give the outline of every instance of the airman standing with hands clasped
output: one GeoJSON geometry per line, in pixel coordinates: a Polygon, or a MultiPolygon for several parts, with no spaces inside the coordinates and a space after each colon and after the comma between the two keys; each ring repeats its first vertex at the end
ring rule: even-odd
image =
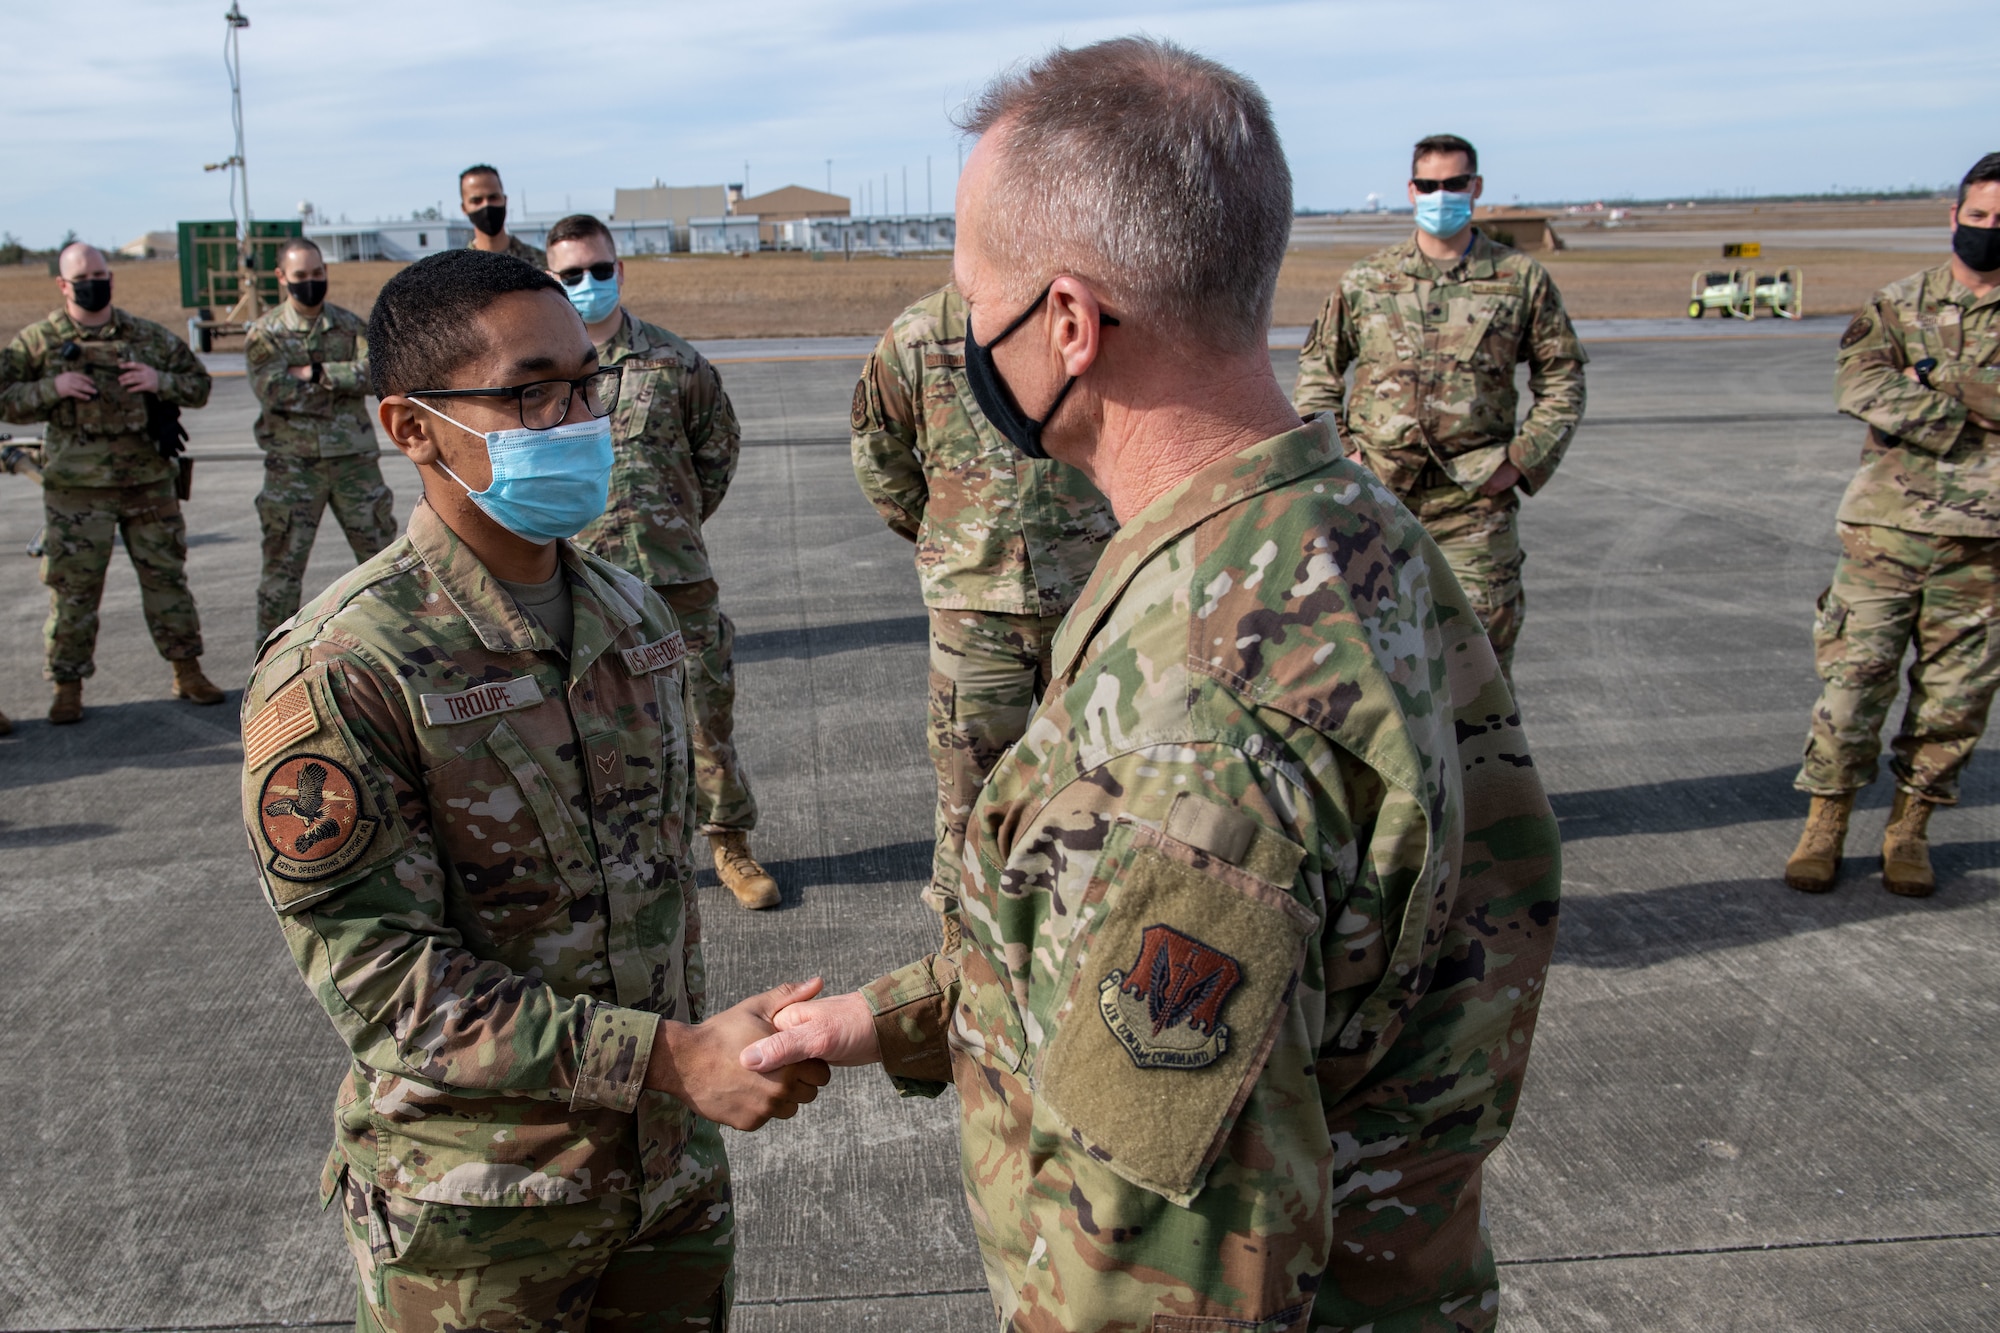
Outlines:
{"type": "Polygon", "coordinates": [[[178,410],[205,405],[212,385],[209,373],[183,340],[159,325],[136,317],[112,305],[113,272],[100,250],[78,241],[58,256],[63,307],[25,329],[0,354],[0,413],[10,422],[47,422],[43,484],[46,525],[42,578],[51,591],[46,673],[55,685],[49,720],[62,725],[82,720],[82,681],[94,674],[99,605],[115,538],[121,535],[137,575],[145,619],[156,648],[173,668],[172,695],[200,705],[218,704],[224,697],[199,668],[203,646],[197,609],[186,578],[186,525],[177,491],[178,458],[186,438],[178,410]]]}
{"type": "Polygon", "coordinates": [[[781,1003],[814,994],[818,983],[776,988],[707,1017],[695,880],[685,645],[667,607],[639,580],[567,540],[603,511],[613,459],[607,419],[619,389],[553,278],[511,257],[456,250],[410,265],[382,288],[369,322],[370,368],[384,431],[419,470],[425,492],[402,538],[316,598],[265,644],[244,700],[243,815],[265,894],[303,976],[352,1055],[336,1099],[336,1139],[321,1180],[324,1199],[338,1198],[359,1280],[361,1327],[428,1333],[444,1328],[719,1329],[727,1323],[734,1236],[728,1170],[717,1122],[749,1130],[815,1099],[826,1067],[753,1075],[738,1059],[781,1003]]]}
{"type": "Polygon", "coordinates": [[[1417,225],[1413,238],[1362,260],[1345,274],[1306,337],[1294,399],[1300,413],[1332,412],[1351,449],[1416,515],[1441,549],[1476,610],[1508,677],[1525,610],[1518,518],[1521,494],[1535,494],[1549,481],[1574,436],[1584,410],[1584,353],[1552,281],[1540,263],[1485,236],[1472,223],[1473,204],[1484,188],[1474,147],[1456,136],[1436,134],[1415,144],[1408,190],[1417,225]],[[1516,364],[1527,362],[1533,407],[1517,425],[1516,364]]]}
{"type": "Polygon", "coordinates": [[[288,299],[251,325],[245,341],[249,380],[262,410],[253,431],[264,458],[265,481],[256,501],[263,537],[263,569],[258,591],[258,637],[260,641],[298,609],[302,580],[322,517],[329,505],[358,561],[368,559],[396,537],[392,495],[380,471],[378,442],[365,407],[368,388],[367,340],[361,319],[327,300],[328,275],[321,251],[310,239],[292,238],[279,250],[278,268],[288,299]]]}
{"type": "Polygon", "coordinates": [[[740,430],[715,367],[683,339],[630,313],[620,301],[624,272],[609,229],[596,217],[581,213],[558,221],[549,231],[549,263],[597,348],[600,364],[621,370],[618,402],[611,415],[614,457],[606,512],[577,535],[576,542],[645,581],[669,605],[686,643],[698,814],[719,879],[743,907],[756,911],[778,905],[780,888],[753,855],[748,842],[759,812],[734,742],[734,624],[723,611],[701,528],[726,496],[738,462],[740,430]]]}

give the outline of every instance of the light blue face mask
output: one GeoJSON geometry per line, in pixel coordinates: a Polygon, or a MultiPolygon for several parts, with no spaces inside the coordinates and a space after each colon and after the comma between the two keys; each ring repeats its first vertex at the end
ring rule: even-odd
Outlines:
{"type": "Polygon", "coordinates": [[[1415,224],[1431,236],[1442,238],[1455,235],[1472,220],[1473,202],[1471,194],[1438,190],[1428,194],[1418,194],[1415,203],[1415,224]]]}
{"type": "Polygon", "coordinates": [[[564,290],[573,306],[587,325],[597,323],[607,318],[617,309],[620,296],[619,282],[616,277],[600,282],[585,271],[575,286],[567,286],[564,290]]]}
{"type": "Polygon", "coordinates": [[[573,536],[605,512],[614,457],[609,418],[597,418],[542,430],[517,429],[488,432],[475,431],[413,397],[414,404],[485,440],[493,477],[487,489],[476,492],[439,460],[439,468],[464,488],[475,504],[499,525],[530,542],[544,543],[573,536]]]}

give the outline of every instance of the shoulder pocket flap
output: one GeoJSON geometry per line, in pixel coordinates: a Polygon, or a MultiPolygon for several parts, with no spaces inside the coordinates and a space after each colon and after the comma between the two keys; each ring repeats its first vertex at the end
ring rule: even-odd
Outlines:
{"type": "Polygon", "coordinates": [[[1185,1207],[1195,1196],[1259,1076],[1272,1047],[1316,918],[1282,886],[1151,832],[1138,835],[1129,867],[1109,889],[1091,938],[1070,960],[1067,991],[1035,1082],[1038,1095],[1090,1154],[1123,1178],[1185,1207]]]}

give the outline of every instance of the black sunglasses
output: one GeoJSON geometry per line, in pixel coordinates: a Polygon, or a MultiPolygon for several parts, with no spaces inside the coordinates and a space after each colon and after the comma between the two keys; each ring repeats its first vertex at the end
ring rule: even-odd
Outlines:
{"type": "Polygon", "coordinates": [[[616,404],[622,375],[622,367],[610,367],[574,380],[549,380],[514,386],[464,389],[408,391],[407,397],[459,398],[481,396],[512,398],[517,402],[522,427],[538,431],[552,429],[565,420],[575,391],[582,390],[586,408],[594,419],[606,417],[616,404]]]}
{"type": "Polygon", "coordinates": [[[1464,193],[1475,178],[1476,173],[1466,173],[1442,179],[1422,178],[1412,178],[1411,183],[1419,194],[1430,194],[1442,189],[1449,192],[1464,193]]]}
{"type": "Polygon", "coordinates": [[[616,267],[615,262],[604,262],[590,265],[584,268],[569,268],[557,271],[556,275],[563,285],[573,287],[578,285],[586,272],[596,281],[603,282],[611,280],[615,273],[616,267]]]}

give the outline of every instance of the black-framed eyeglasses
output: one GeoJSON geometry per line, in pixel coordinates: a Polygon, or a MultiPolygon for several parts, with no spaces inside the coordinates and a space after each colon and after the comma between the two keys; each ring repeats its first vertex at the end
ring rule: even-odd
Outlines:
{"type": "Polygon", "coordinates": [[[610,281],[616,272],[616,261],[592,264],[581,268],[568,268],[557,271],[555,275],[564,286],[573,287],[578,285],[586,273],[598,282],[610,281]]]}
{"type": "Polygon", "coordinates": [[[611,412],[617,401],[622,375],[622,367],[609,367],[573,380],[554,379],[515,386],[462,389],[409,391],[405,396],[428,398],[502,397],[515,399],[523,428],[539,431],[551,429],[560,424],[567,415],[574,393],[581,391],[586,409],[593,418],[603,418],[611,412]]]}
{"type": "Polygon", "coordinates": [[[1466,193],[1477,173],[1466,173],[1442,179],[1412,177],[1411,183],[1418,193],[1423,194],[1433,193],[1441,189],[1454,193],[1466,193]]]}

